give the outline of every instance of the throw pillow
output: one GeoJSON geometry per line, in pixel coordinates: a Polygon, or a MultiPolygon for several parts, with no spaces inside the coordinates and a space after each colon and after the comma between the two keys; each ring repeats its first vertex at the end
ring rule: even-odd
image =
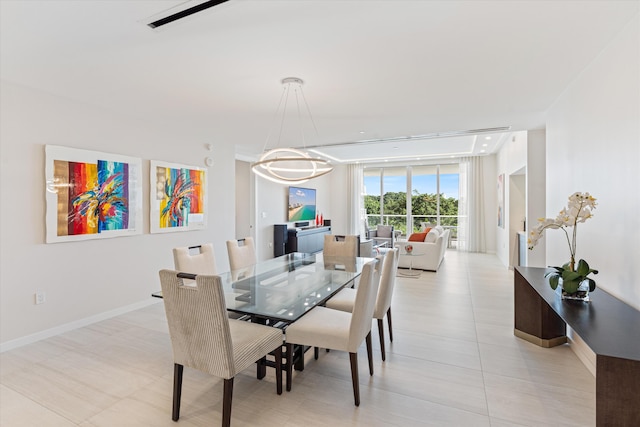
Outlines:
{"type": "Polygon", "coordinates": [[[392,226],[386,226],[378,225],[377,228],[377,234],[376,232],[377,237],[390,238],[391,238],[392,234],[392,226]]]}
{"type": "Polygon", "coordinates": [[[424,241],[428,243],[434,243],[437,239],[439,236],[439,234],[437,230],[435,229],[431,229],[427,234],[424,241]]]}
{"type": "Polygon", "coordinates": [[[409,236],[408,241],[417,242],[424,242],[427,235],[426,231],[425,233],[414,233],[409,236]]]}

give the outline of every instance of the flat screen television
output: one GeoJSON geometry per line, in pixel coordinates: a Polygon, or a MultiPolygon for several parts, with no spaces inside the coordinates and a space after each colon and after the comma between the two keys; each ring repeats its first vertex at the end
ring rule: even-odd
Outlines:
{"type": "Polygon", "coordinates": [[[300,221],[315,220],[316,212],[316,190],[314,189],[305,188],[290,186],[289,188],[288,205],[288,222],[300,221]]]}

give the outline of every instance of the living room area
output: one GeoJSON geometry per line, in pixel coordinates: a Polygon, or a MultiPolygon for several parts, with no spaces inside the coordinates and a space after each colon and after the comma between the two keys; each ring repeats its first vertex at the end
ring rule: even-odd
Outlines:
{"type": "MultiPolygon", "coordinates": [[[[368,236],[364,226],[393,225],[395,241],[405,252],[404,270],[419,269],[417,278],[398,275],[393,304],[396,335],[385,362],[375,359],[375,376],[361,378],[362,406],[355,408],[349,398],[348,354],[322,351],[319,361],[296,373],[297,392],[276,396],[272,371],[259,383],[253,370],[238,375],[233,425],[298,425],[302,418],[312,424],[357,425],[596,425],[596,355],[569,329],[568,343],[547,350],[514,336],[514,266],[564,265],[575,255],[599,271],[594,295],[605,293],[640,311],[640,282],[632,269],[640,259],[640,195],[640,5],[637,1],[479,2],[257,2],[232,0],[172,28],[152,30],[141,19],[175,2],[125,2],[1,1],[0,150],[0,425],[171,425],[172,356],[163,304],[149,295],[159,290],[158,270],[172,267],[171,248],[212,243],[220,271],[229,271],[225,241],[253,236],[259,262],[275,257],[274,225],[297,228],[287,213],[289,186],[258,178],[250,171],[271,131],[282,78],[301,75],[319,134],[307,133],[309,149],[332,155],[333,172],[297,185],[315,190],[315,209],[330,225],[332,234],[368,236]],[[55,183],[47,182],[47,144],[141,158],[138,235],[47,244],[47,196],[55,183]],[[206,172],[208,222],[200,229],[165,234],[152,233],[153,161],[195,165],[206,172]],[[575,192],[589,192],[598,202],[592,219],[578,225],[577,254],[570,253],[563,232],[549,229],[532,249],[522,249],[522,236],[530,236],[540,218],[555,217],[575,192]],[[423,229],[441,227],[444,252],[432,269],[406,256],[410,237],[423,229]],[[438,141],[444,148],[430,156],[417,156],[411,149],[438,141]],[[459,149],[449,132],[473,131],[470,142],[459,149]],[[388,145],[386,155],[376,155],[369,139],[388,145]],[[332,151],[345,142],[351,143],[352,157],[332,151]]],[[[221,413],[222,389],[220,381],[195,373],[185,389],[184,425],[209,425],[221,413]]],[[[629,331],[619,330],[615,337],[629,337],[629,331]]]]}

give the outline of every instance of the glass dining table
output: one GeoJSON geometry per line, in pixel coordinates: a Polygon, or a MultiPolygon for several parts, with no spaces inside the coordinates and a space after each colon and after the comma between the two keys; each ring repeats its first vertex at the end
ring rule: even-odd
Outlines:
{"type": "MultiPolygon", "coordinates": [[[[283,256],[263,261],[246,268],[218,274],[222,281],[228,311],[250,316],[253,321],[275,325],[280,322],[287,324],[295,321],[314,307],[323,303],[345,286],[350,286],[361,273],[364,265],[374,258],[322,256],[324,254],[291,253],[283,256]]],[[[162,298],[162,292],[156,292],[153,296],[162,298]]],[[[193,278],[193,275],[183,274],[184,278],[193,278]]]]}

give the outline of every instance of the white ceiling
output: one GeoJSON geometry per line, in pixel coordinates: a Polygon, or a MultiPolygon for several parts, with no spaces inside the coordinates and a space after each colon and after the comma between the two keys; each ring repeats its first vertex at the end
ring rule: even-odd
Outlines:
{"type": "MultiPolygon", "coordinates": [[[[151,17],[183,2],[169,0],[121,1],[0,0],[0,74],[3,79],[156,123],[171,121],[198,130],[205,142],[236,144],[237,153],[255,155],[263,150],[282,91],[281,79],[292,76],[304,79],[304,94],[319,132],[305,130],[306,146],[333,144],[316,150],[341,160],[364,161],[368,158],[445,157],[491,152],[506,136],[495,132],[485,141],[486,134],[434,139],[435,134],[506,126],[518,130],[544,128],[544,111],[638,12],[639,1],[506,1],[399,1],[351,1],[233,0],[156,30],[146,27],[151,17]],[[372,144],[333,145],[354,141],[408,137],[418,135],[430,136],[422,141],[408,139],[372,144]]],[[[301,146],[298,128],[283,133],[280,145],[301,146]]],[[[276,138],[269,138],[267,149],[279,143],[276,138]]]]}

